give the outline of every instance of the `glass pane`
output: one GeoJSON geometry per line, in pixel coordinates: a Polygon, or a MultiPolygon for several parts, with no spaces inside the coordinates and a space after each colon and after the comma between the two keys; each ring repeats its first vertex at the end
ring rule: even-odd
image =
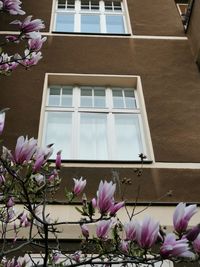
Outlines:
{"type": "Polygon", "coordinates": [[[98,33],[100,32],[100,16],[98,15],[81,15],[81,32],[98,33]]]}
{"type": "Polygon", "coordinates": [[[113,91],[112,89],[113,99],[113,107],[116,108],[124,108],[124,104],[123,99],[122,89],[114,89],[113,91]]]}
{"type": "Polygon", "coordinates": [[[73,0],[67,0],[67,9],[74,9],[75,7],[75,1],[73,0]]]}
{"type": "Polygon", "coordinates": [[[58,9],[65,9],[66,1],[67,0],[58,0],[58,9]]]}
{"type": "Polygon", "coordinates": [[[114,1],[113,3],[114,7],[114,11],[115,10],[117,11],[122,10],[121,5],[121,1],[114,1]]]}
{"type": "Polygon", "coordinates": [[[51,158],[55,158],[56,157],[56,153],[60,150],[62,150],[62,158],[65,159],[69,159],[70,157],[70,153],[72,137],[72,113],[64,112],[48,112],[47,115],[47,122],[46,126],[45,143],[47,145],[53,143],[54,145],[54,152],[51,158]]]}
{"type": "Polygon", "coordinates": [[[82,89],[81,90],[81,107],[91,107],[93,106],[92,99],[92,89],[86,88],[82,89]]]}
{"type": "Polygon", "coordinates": [[[112,10],[112,1],[105,1],[105,10],[112,10]]]}
{"type": "Polygon", "coordinates": [[[62,93],[62,98],[61,105],[67,107],[72,107],[72,88],[63,88],[62,93]]]}
{"type": "Polygon", "coordinates": [[[136,107],[136,102],[134,92],[133,90],[124,90],[125,96],[125,98],[126,108],[135,109],[136,107]]]}
{"type": "Polygon", "coordinates": [[[94,107],[98,107],[102,108],[105,107],[105,89],[99,89],[95,88],[94,91],[94,107]]]}
{"type": "Polygon", "coordinates": [[[106,21],[107,33],[125,33],[123,18],[123,16],[117,15],[107,15],[106,17],[106,21]]]}
{"type": "Polygon", "coordinates": [[[74,30],[74,15],[66,14],[57,14],[56,21],[56,31],[63,32],[73,32],[74,30]]]}
{"type": "Polygon", "coordinates": [[[99,10],[99,1],[97,0],[98,1],[92,0],[91,3],[91,9],[94,10],[99,10]]]}
{"type": "Polygon", "coordinates": [[[81,9],[87,9],[88,11],[89,7],[89,0],[81,0],[81,9]]]}
{"type": "Polygon", "coordinates": [[[134,114],[116,114],[115,117],[115,144],[114,149],[115,153],[114,155],[114,159],[119,160],[139,160],[139,159],[138,155],[143,152],[142,145],[138,116],[134,114]]]}
{"type": "Polygon", "coordinates": [[[60,88],[50,88],[49,94],[49,98],[48,105],[51,106],[59,106],[60,104],[60,88]]]}
{"type": "Polygon", "coordinates": [[[107,123],[106,114],[92,113],[82,113],[80,119],[80,135],[79,139],[80,143],[80,153],[79,158],[81,159],[96,160],[104,160],[108,159],[107,144],[107,123]]]}

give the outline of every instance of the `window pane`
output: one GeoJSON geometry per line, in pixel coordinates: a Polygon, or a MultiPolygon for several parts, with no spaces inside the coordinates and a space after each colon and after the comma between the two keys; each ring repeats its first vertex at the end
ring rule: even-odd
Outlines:
{"type": "Polygon", "coordinates": [[[117,11],[122,10],[121,5],[121,1],[114,1],[113,3],[114,7],[114,11],[115,10],[117,11]]]}
{"type": "Polygon", "coordinates": [[[65,9],[66,1],[67,0],[58,0],[58,9],[65,9]]]}
{"type": "Polygon", "coordinates": [[[112,1],[105,1],[105,10],[112,10],[112,1]]]}
{"type": "Polygon", "coordinates": [[[63,32],[73,32],[74,30],[74,15],[66,14],[57,14],[56,21],[56,31],[63,32]]]}
{"type": "Polygon", "coordinates": [[[95,87],[94,92],[94,107],[98,107],[102,108],[105,107],[105,89],[96,89],[95,87]]]}
{"type": "Polygon", "coordinates": [[[138,116],[134,114],[116,114],[115,117],[115,145],[114,149],[115,153],[114,155],[114,159],[119,160],[139,160],[139,159],[138,155],[143,152],[142,145],[138,116]]]}
{"type": "Polygon", "coordinates": [[[75,7],[75,1],[73,0],[67,0],[67,9],[74,9],[75,7]]]}
{"type": "Polygon", "coordinates": [[[135,109],[136,107],[136,102],[134,92],[133,90],[124,90],[125,96],[125,98],[126,108],[130,108],[135,109]]]}
{"type": "Polygon", "coordinates": [[[91,9],[94,10],[98,10],[99,8],[99,1],[98,0],[94,1],[96,0],[92,0],[91,3],[91,9]]]}
{"type": "Polygon", "coordinates": [[[96,160],[107,160],[108,158],[107,147],[107,134],[106,136],[107,129],[107,125],[106,114],[92,113],[82,113],[80,119],[80,139],[79,137],[80,145],[80,153],[79,158],[81,159],[96,160]]]}
{"type": "Polygon", "coordinates": [[[98,15],[81,15],[81,32],[98,33],[100,32],[100,16],[98,15]]]}
{"type": "Polygon", "coordinates": [[[60,150],[62,150],[62,158],[67,159],[71,158],[70,157],[70,153],[72,137],[71,128],[72,130],[72,113],[64,112],[48,112],[47,115],[47,123],[46,127],[45,144],[49,144],[53,143],[54,145],[54,153],[52,157],[52,158],[56,158],[56,153],[60,150]]]}
{"type": "Polygon", "coordinates": [[[89,0],[81,0],[81,9],[89,9],[89,0]]]}
{"type": "Polygon", "coordinates": [[[61,105],[64,106],[68,107],[72,107],[72,88],[63,88],[62,93],[62,98],[61,105]]]}
{"type": "Polygon", "coordinates": [[[93,106],[92,99],[92,89],[91,89],[83,88],[85,89],[81,89],[81,107],[91,107],[93,106]]]}
{"type": "Polygon", "coordinates": [[[115,89],[112,91],[113,97],[113,107],[116,108],[124,108],[124,104],[123,99],[122,89],[115,89]]]}
{"type": "Polygon", "coordinates": [[[49,98],[48,105],[51,106],[59,106],[60,104],[60,88],[50,88],[49,94],[49,98]]]}
{"type": "Polygon", "coordinates": [[[123,16],[117,15],[107,15],[106,17],[106,21],[107,33],[125,33],[123,18],[123,16]]]}

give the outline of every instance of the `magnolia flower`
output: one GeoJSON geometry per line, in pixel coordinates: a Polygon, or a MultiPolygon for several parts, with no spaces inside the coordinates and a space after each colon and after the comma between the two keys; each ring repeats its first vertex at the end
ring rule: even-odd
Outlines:
{"type": "Polygon", "coordinates": [[[42,57],[42,53],[40,51],[38,52],[31,52],[27,49],[24,51],[25,55],[26,58],[23,61],[22,59],[22,64],[27,67],[30,67],[36,65],[42,57]]]}
{"type": "Polygon", "coordinates": [[[57,169],[60,169],[61,165],[61,150],[57,152],[57,154],[55,164],[57,169]]]}
{"type": "Polygon", "coordinates": [[[117,212],[117,211],[123,207],[124,207],[125,203],[124,201],[117,203],[112,205],[109,210],[110,212],[110,216],[114,216],[117,212]]]}
{"type": "Polygon", "coordinates": [[[186,204],[184,203],[179,203],[176,208],[173,217],[173,222],[175,230],[179,233],[186,231],[189,221],[193,215],[197,212],[197,205],[190,205],[186,207],[186,204]]]}
{"type": "Polygon", "coordinates": [[[37,141],[36,139],[32,138],[28,140],[27,136],[25,139],[23,136],[21,136],[17,139],[17,143],[15,148],[15,152],[13,156],[14,160],[17,164],[23,164],[26,160],[26,162],[30,161],[30,160],[35,152],[36,151],[37,141]]]}
{"type": "Polygon", "coordinates": [[[108,233],[112,226],[113,222],[110,220],[102,220],[97,223],[96,232],[97,237],[104,240],[108,238],[108,233]]]}
{"type": "Polygon", "coordinates": [[[128,253],[129,249],[129,243],[126,241],[122,240],[120,243],[119,247],[122,252],[124,253],[128,253]]]}
{"type": "Polygon", "coordinates": [[[189,230],[185,237],[190,241],[192,242],[193,241],[196,239],[200,232],[200,225],[198,225],[189,230]]]}
{"type": "Polygon", "coordinates": [[[89,236],[89,230],[87,225],[85,224],[83,224],[79,227],[81,227],[82,235],[87,239],[89,236]]]}
{"type": "Polygon", "coordinates": [[[22,10],[21,9],[21,1],[17,0],[1,0],[0,3],[0,9],[2,9],[8,12],[12,15],[23,15],[26,13],[22,10]]]}
{"type": "Polygon", "coordinates": [[[54,263],[57,263],[59,259],[60,259],[62,255],[60,251],[56,250],[53,250],[52,253],[52,259],[54,263]]]}
{"type": "Polygon", "coordinates": [[[192,244],[195,252],[199,254],[200,254],[200,234],[199,234],[192,244]]]}
{"type": "Polygon", "coordinates": [[[53,152],[52,144],[49,145],[45,148],[37,148],[35,153],[34,156],[35,162],[33,168],[34,172],[36,172],[40,170],[43,164],[45,164],[48,159],[49,159],[53,152]]]}
{"type": "Polygon", "coordinates": [[[80,260],[82,252],[81,251],[77,251],[72,255],[72,259],[76,262],[78,262],[76,263],[80,262],[80,260]]]}
{"type": "Polygon", "coordinates": [[[2,134],[4,128],[5,120],[5,112],[0,112],[0,134],[2,134]]]}
{"type": "Polygon", "coordinates": [[[45,42],[47,38],[45,37],[42,38],[41,34],[38,32],[36,32],[35,38],[32,38],[28,40],[28,46],[29,50],[37,52],[38,51],[42,48],[43,43],[45,42]]]}
{"type": "Polygon", "coordinates": [[[45,180],[45,178],[42,174],[38,173],[32,176],[34,178],[38,185],[41,185],[45,180]]]}
{"type": "Polygon", "coordinates": [[[20,217],[18,217],[20,221],[20,226],[25,227],[31,226],[30,225],[30,224],[29,220],[27,216],[27,214],[23,213],[20,215],[18,216],[20,217]]]}
{"type": "Polygon", "coordinates": [[[136,240],[136,225],[135,221],[131,221],[129,222],[124,224],[124,228],[126,236],[126,240],[128,240],[132,241],[136,240]]]}
{"type": "Polygon", "coordinates": [[[112,184],[114,183],[112,181],[108,183],[107,181],[101,181],[99,185],[99,187],[97,193],[97,206],[99,210],[100,213],[103,214],[107,213],[110,210],[114,203],[114,195],[116,188],[116,184],[112,184]]]}
{"type": "Polygon", "coordinates": [[[166,236],[163,244],[160,249],[160,253],[163,258],[168,259],[175,257],[182,257],[193,258],[194,256],[194,254],[190,251],[189,250],[188,240],[185,238],[179,239],[181,240],[176,240],[176,235],[171,233],[166,236]]]}
{"type": "Polygon", "coordinates": [[[149,217],[145,217],[145,219],[139,224],[140,223],[136,222],[136,239],[140,247],[147,249],[153,246],[155,243],[158,237],[159,231],[159,222],[154,221],[153,219],[149,217]]]}
{"type": "Polygon", "coordinates": [[[38,19],[32,20],[31,22],[32,16],[29,16],[25,18],[23,22],[19,21],[20,20],[16,20],[10,23],[13,24],[19,25],[19,27],[22,33],[26,34],[26,35],[36,31],[38,31],[45,28],[45,25],[44,25],[42,20],[38,19]]]}
{"type": "Polygon", "coordinates": [[[7,207],[10,208],[14,206],[15,202],[14,203],[14,198],[12,197],[11,196],[7,202],[7,207]]]}
{"type": "Polygon", "coordinates": [[[84,189],[86,185],[86,180],[83,180],[82,176],[80,179],[77,179],[73,178],[74,182],[74,186],[73,191],[74,195],[79,195],[84,189]]]}

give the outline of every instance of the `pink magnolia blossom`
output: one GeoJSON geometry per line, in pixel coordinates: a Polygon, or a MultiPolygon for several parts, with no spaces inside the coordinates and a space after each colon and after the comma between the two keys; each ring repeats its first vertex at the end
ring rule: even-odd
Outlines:
{"type": "Polygon", "coordinates": [[[19,214],[20,226],[25,227],[26,227],[30,226],[30,222],[28,218],[26,213],[22,213],[20,216],[19,214]]]}
{"type": "Polygon", "coordinates": [[[2,9],[8,12],[12,15],[23,15],[26,13],[22,10],[21,9],[21,1],[17,0],[1,0],[0,3],[0,9],[2,9]]]}
{"type": "Polygon", "coordinates": [[[82,235],[87,239],[89,236],[89,230],[87,225],[85,224],[83,224],[79,227],[81,227],[82,235]]]}
{"type": "Polygon", "coordinates": [[[19,61],[27,68],[35,65],[37,65],[37,63],[38,63],[41,58],[42,60],[42,54],[39,50],[39,52],[30,52],[27,48],[24,53],[25,53],[25,59],[19,61]]]}
{"type": "Polygon", "coordinates": [[[22,33],[26,34],[29,38],[30,37],[30,33],[37,31],[38,31],[45,28],[45,26],[42,20],[38,19],[32,20],[31,22],[32,16],[29,16],[25,18],[23,22],[19,21],[20,20],[16,20],[10,23],[13,24],[19,25],[19,27],[22,33]]]}
{"type": "Polygon", "coordinates": [[[33,171],[36,172],[40,170],[41,168],[51,156],[53,152],[52,144],[48,145],[47,144],[46,148],[37,148],[36,153],[35,151],[34,158],[35,162],[33,167],[33,171]]]}
{"type": "Polygon", "coordinates": [[[15,148],[15,152],[13,156],[14,160],[17,164],[23,164],[24,162],[28,162],[32,158],[34,153],[35,153],[37,144],[37,140],[33,138],[29,139],[27,137],[25,138],[22,136],[21,136],[17,139],[17,143],[15,148]]]}
{"type": "Polygon", "coordinates": [[[4,128],[5,120],[5,112],[0,112],[0,134],[2,134],[4,128]]]}
{"type": "Polygon", "coordinates": [[[126,240],[135,241],[136,239],[136,226],[137,228],[136,222],[132,220],[132,221],[129,222],[124,224],[124,228],[126,236],[126,240]]]}
{"type": "Polygon", "coordinates": [[[56,250],[53,250],[55,251],[52,251],[52,259],[54,263],[57,263],[61,257],[62,255],[60,251],[56,250]]]}
{"type": "Polygon", "coordinates": [[[194,256],[194,254],[190,251],[189,250],[188,240],[185,238],[179,239],[181,240],[176,240],[176,238],[175,234],[170,233],[165,237],[164,242],[160,249],[160,253],[163,258],[168,259],[175,257],[180,257],[193,258],[194,256]]]}
{"type": "Polygon", "coordinates": [[[84,189],[86,185],[86,180],[83,180],[82,176],[80,179],[77,179],[73,178],[74,182],[74,186],[73,191],[74,195],[79,195],[84,189]]]}
{"type": "Polygon", "coordinates": [[[129,243],[127,241],[123,240],[120,242],[120,243],[119,247],[122,252],[124,253],[128,253],[129,251],[129,243]]]}
{"type": "Polygon", "coordinates": [[[116,184],[112,184],[114,183],[111,181],[109,183],[106,181],[101,181],[99,185],[99,187],[97,193],[97,206],[101,214],[104,214],[110,211],[111,207],[113,207],[114,201],[114,195],[116,188],[116,184]]]}
{"type": "Polygon", "coordinates": [[[32,38],[28,40],[28,46],[29,50],[37,52],[41,49],[43,44],[46,40],[48,38],[44,37],[42,38],[41,34],[38,32],[36,32],[36,34],[35,38],[32,38]]]}
{"type": "Polygon", "coordinates": [[[113,222],[110,220],[102,220],[97,223],[96,232],[97,237],[101,239],[106,240],[108,238],[108,234],[112,226],[113,222]]]}
{"type": "Polygon", "coordinates": [[[80,262],[80,260],[82,252],[81,251],[77,251],[72,255],[72,259],[76,262],[78,262],[76,263],[80,262]]]}
{"type": "Polygon", "coordinates": [[[195,252],[199,254],[200,254],[200,234],[199,234],[192,244],[195,252]]]}
{"type": "Polygon", "coordinates": [[[123,207],[124,207],[125,203],[124,201],[117,203],[112,205],[109,210],[110,212],[110,216],[114,216],[117,212],[119,210],[123,207]]]}
{"type": "Polygon", "coordinates": [[[173,215],[173,224],[175,229],[178,233],[182,233],[182,232],[186,231],[186,230],[188,226],[189,221],[193,215],[197,212],[197,205],[190,205],[186,207],[186,204],[184,203],[179,203],[177,206],[173,215]]]}
{"type": "Polygon", "coordinates": [[[198,223],[198,225],[193,227],[193,228],[189,230],[185,236],[188,240],[192,242],[193,241],[196,239],[200,232],[200,226],[198,223]]]}
{"type": "Polygon", "coordinates": [[[12,197],[11,196],[7,202],[7,207],[10,208],[14,206],[15,202],[14,203],[14,198],[12,197]]]}
{"type": "Polygon", "coordinates": [[[60,169],[61,165],[61,150],[57,152],[55,164],[57,169],[60,169]]]}
{"type": "Polygon", "coordinates": [[[153,219],[149,217],[145,217],[145,219],[140,223],[137,222],[136,225],[136,239],[139,246],[143,248],[148,249],[154,245],[158,237],[159,233],[159,222],[154,221],[153,219]]]}

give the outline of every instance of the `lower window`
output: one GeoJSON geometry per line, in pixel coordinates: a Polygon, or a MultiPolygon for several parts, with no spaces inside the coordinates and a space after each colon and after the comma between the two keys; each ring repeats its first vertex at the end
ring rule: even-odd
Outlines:
{"type": "MultiPolygon", "coordinates": [[[[95,160],[138,161],[140,152],[146,154],[146,147],[144,137],[141,113],[136,89],[124,87],[86,86],[53,85],[48,88],[45,110],[43,138],[43,143],[46,144],[54,143],[54,151],[62,150],[62,158],[66,160],[95,160]]],[[[56,158],[54,153],[53,158],[56,158]]]]}

